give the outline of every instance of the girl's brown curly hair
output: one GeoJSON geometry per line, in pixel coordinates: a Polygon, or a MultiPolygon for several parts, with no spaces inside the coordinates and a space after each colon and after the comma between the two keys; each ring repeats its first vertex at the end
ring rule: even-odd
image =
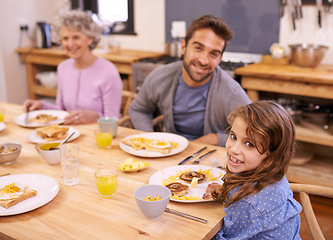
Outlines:
{"type": "Polygon", "coordinates": [[[247,135],[255,144],[256,148],[261,155],[268,151],[268,156],[264,158],[260,165],[256,168],[252,170],[234,174],[227,169],[226,173],[223,178],[223,182],[222,190],[217,197],[222,199],[226,207],[232,203],[243,199],[250,195],[256,194],[268,185],[281,180],[286,172],[290,162],[294,155],[295,149],[295,127],[291,118],[285,109],[279,104],[273,101],[260,101],[236,108],[228,117],[228,122],[231,126],[235,118],[240,117],[248,124],[247,131],[247,135]],[[255,142],[254,135],[260,135],[263,140],[261,143],[255,142]],[[228,195],[235,187],[240,189],[229,199],[228,195]]]}

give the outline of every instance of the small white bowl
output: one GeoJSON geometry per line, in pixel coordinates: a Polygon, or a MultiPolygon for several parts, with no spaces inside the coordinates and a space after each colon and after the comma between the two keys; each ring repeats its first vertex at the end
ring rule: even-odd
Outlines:
{"type": "Polygon", "coordinates": [[[56,148],[58,147],[60,143],[45,143],[47,144],[43,144],[38,147],[38,151],[44,160],[49,164],[58,164],[60,161],[60,153],[59,149],[56,149],[50,150],[50,148],[56,148]]]}
{"type": "Polygon", "coordinates": [[[171,193],[169,189],[161,185],[147,185],[137,188],[134,193],[138,207],[145,216],[150,219],[155,219],[161,216],[165,210],[166,209],[170,199],[171,193]],[[150,195],[152,199],[158,196],[161,196],[161,200],[155,201],[151,201],[143,200],[150,195]]]}
{"type": "Polygon", "coordinates": [[[45,72],[37,73],[35,77],[39,80],[42,85],[49,88],[56,88],[58,84],[58,81],[57,72],[52,71],[50,72],[45,72]]]}

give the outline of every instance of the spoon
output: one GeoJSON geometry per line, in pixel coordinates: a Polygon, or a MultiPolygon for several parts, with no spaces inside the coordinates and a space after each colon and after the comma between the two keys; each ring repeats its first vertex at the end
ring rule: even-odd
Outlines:
{"type": "Polygon", "coordinates": [[[73,132],[61,142],[56,149],[60,149],[60,148],[64,143],[68,141],[70,137],[74,135],[75,132],[73,132]]]}

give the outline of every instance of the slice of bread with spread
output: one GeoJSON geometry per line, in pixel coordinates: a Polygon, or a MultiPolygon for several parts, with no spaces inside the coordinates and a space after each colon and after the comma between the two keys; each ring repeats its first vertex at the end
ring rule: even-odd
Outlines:
{"type": "Polygon", "coordinates": [[[17,185],[14,183],[7,185],[1,189],[0,190],[0,206],[7,209],[10,207],[15,205],[27,199],[37,195],[37,191],[26,187],[22,187],[19,185],[17,185]]]}

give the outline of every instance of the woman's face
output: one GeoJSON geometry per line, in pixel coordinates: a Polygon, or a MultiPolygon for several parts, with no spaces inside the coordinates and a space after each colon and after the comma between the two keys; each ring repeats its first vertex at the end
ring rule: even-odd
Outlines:
{"type": "Polygon", "coordinates": [[[68,27],[63,27],[61,31],[61,41],[62,45],[66,51],[70,58],[77,60],[81,59],[84,55],[85,53],[90,52],[89,45],[92,44],[92,38],[87,36],[81,31],[74,30],[68,27]]]}
{"type": "Polygon", "coordinates": [[[193,87],[202,85],[210,79],[211,75],[215,68],[220,62],[222,58],[222,53],[225,43],[225,41],[214,33],[211,29],[200,29],[195,32],[192,37],[188,43],[185,47],[185,40],[182,40],[182,44],[183,64],[183,79],[188,85],[193,87]]]}
{"type": "MultiPolygon", "coordinates": [[[[257,168],[264,158],[268,156],[268,152],[263,153],[265,154],[260,154],[256,148],[254,143],[247,135],[246,130],[248,126],[244,119],[240,117],[236,117],[233,122],[229,137],[226,143],[227,155],[227,165],[229,170],[234,173],[239,173],[244,171],[248,171],[257,168]]],[[[256,134],[254,138],[260,151],[262,151],[260,142],[264,141],[260,135],[256,134]]]]}

